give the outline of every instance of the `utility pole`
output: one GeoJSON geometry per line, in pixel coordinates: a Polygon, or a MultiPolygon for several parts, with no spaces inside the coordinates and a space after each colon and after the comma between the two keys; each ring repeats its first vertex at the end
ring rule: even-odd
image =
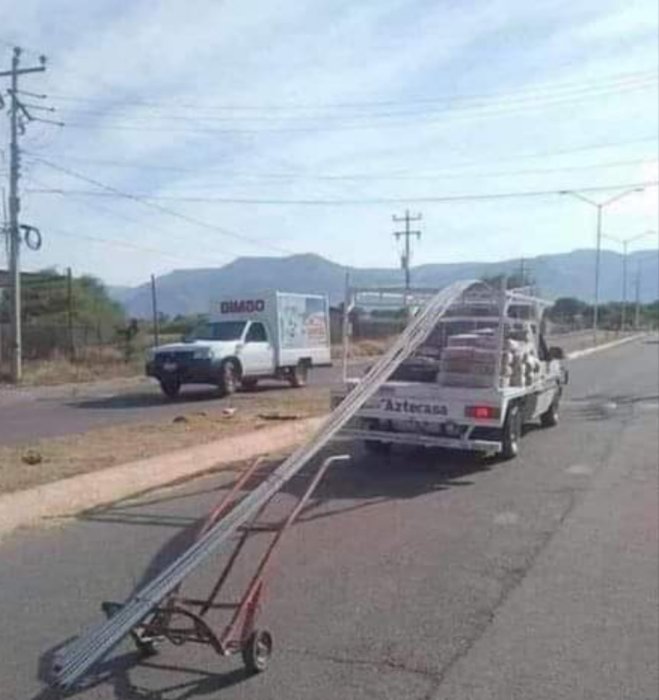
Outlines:
{"type": "Polygon", "coordinates": [[[68,333],[69,357],[71,362],[75,362],[76,354],[74,333],[73,302],[73,286],[72,271],[69,266],[67,269],[67,319],[68,333]]]}
{"type": "Polygon", "coordinates": [[[20,171],[20,152],[18,142],[19,133],[24,131],[23,118],[29,121],[33,119],[26,107],[19,99],[18,77],[25,74],[45,71],[45,56],[40,56],[40,66],[20,68],[21,48],[14,47],[11,70],[0,72],[0,77],[11,77],[10,100],[10,163],[9,186],[9,227],[10,309],[11,339],[11,378],[14,383],[20,382],[22,375],[22,337],[21,320],[20,231],[19,222],[20,202],[18,190],[20,171]]]}
{"type": "Polygon", "coordinates": [[[151,274],[151,289],[152,303],[153,325],[154,345],[159,346],[159,321],[157,299],[157,292],[155,275],[151,274]]]}
{"type": "Polygon", "coordinates": [[[413,222],[420,221],[422,217],[421,213],[411,216],[409,210],[406,209],[404,217],[392,216],[392,220],[396,223],[404,222],[405,226],[405,231],[398,231],[393,234],[397,240],[404,236],[404,251],[401,257],[401,265],[405,274],[405,287],[406,293],[410,288],[410,271],[411,253],[410,238],[415,235],[418,241],[421,236],[421,231],[417,230],[412,231],[409,225],[413,222]]]}

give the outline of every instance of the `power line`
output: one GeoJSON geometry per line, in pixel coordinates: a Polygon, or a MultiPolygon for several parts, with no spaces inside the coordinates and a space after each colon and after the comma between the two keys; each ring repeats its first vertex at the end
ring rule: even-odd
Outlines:
{"type": "MultiPolygon", "coordinates": [[[[409,176],[401,172],[381,174],[371,173],[320,174],[292,172],[270,173],[253,173],[229,171],[224,170],[224,166],[216,166],[203,164],[204,171],[220,170],[227,177],[261,177],[271,179],[292,179],[297,178],[326,180],[361,179],[403,179],[409,176]]],[[[646,143],[655,143],[659,140],[656,135],[621,141],[598,142],[570,148],[529,152],[507,157],[496,157],[496,163],[560,156],[592,150],[600,150],[646,143]]],[[[102,167],[179,172],[184,173],[188,172],[199,173],[200,167],[188,167],[172,165],[102,159],[93,159],[62,154],[57,159],[102,167]]],[[[447,172],[454,173],[456,168],[465,168],[482,167],[483,159],[453,163],[435,172],[447,172]]],[[[431,173],[427,177],[435,177],[431,173]]],[[[416,179],[417,175],[410,178],[416,179]]]]}
{"type": "MultiPolygon", "coordinates": [[[[511,108],[527,106],[554,100],[564,101],[576,98],[606,96],[612,92],[642,89],[656,84],[657,74],[633,81],[610,83],[606,85],[574,89],[554,94],[549,93],[539,96],[529,95],[516,97],[503,95],[483,100],[479,103],[472,104],[465,100],[449,100],[443,109],[423,110],[413,109],[379,112],[359,112],[347,116],[354,119],[374,119],[411,116],[415,117],[434,116],[448,112],[487,109],[493,106],[511,108]]],[[[332,120],[345,118],[347,114],[277,115],[273,116],[270,110],[267,115],[228,115],[219,116],[213,113],[205,113],[197,106],[195,110],[195,122],[207,121],[211,122],[254,121],[276,122],[287,121],[308,121],[312,119],[332,120]]],[[[173,114],[171,107],[165,112],[146,106],[148,120],[158,119],[165,121],[191,121],[190,114],[173,114]]],[[[125,104],[118,103],[99,109],[62,108],[67,112],[77,115],[101,116],[107,117],[110,109],[125,109],[125,104]]],[[[409,106],[402,103],[400,107],[409,106]]]]}
{"type": "MultiPolygon", "coordinates": [[[[393,128],[406,127],[429,119],[428,125],[433,125],[436,118],[441,117],[444,123],[447,118],[453,121],[461,121],[465,118],[486,118],[519,114],[530,111],[568,104],[596,97],[603,97],[656,86],[656,80],[644,83],[593,94],[581,94],[568,97],[530,101],[519,105],[500,103],[458,108],[448,108],[430,113],[416,114],[363,115],[352,115],[350,119],[367,119],[367,123],[334,123],[326,117],[322,118],[316,117],[321,123],[298,126],[287,126],[272,128],[250,128],[240,127],[217,128],[212,126],[212,119],[209,126],[202,125],[203,118],[179,117],[160,117],[161,121],[177,119],[184,123],[197,124],[193,127],[157,125],[152,117],[136,122],[118,123],[110,121],[114,115],[103,112],[104,120],[86,123],[67,120],[67,126],[84,129],[131,131],[152,131],[178,133],[209,134],[258,134],[281,133],[302,133],[326,131],[372,130],[376,128],[393,128]],[[381,119],[377,124],[373,124],[373,119],[381,119]],[[405,119],[396,121],[399,117],[409,117],[405,119]]],[[[279,122],[283,119],[273,120],[279,122]]]]}
{"type": "MultiPolygon", "coordinates": [[[[82,196],[127,198],[149,204],[159,201],[172,201],[192,203],[202,203],[299,206],[351,206],[416,203],[434,203],[540,197],[560,195],[565,189],[518,191],[495,193],[472,193],[438,196],[406,197],[390,197],[350,199],[274,199],[218,197],[190,197],[137,195],[126,193],[110,188],[112,192],[102,193],[91,191],[76,191],[76,195],[82,196]]],[[[646,187],[656,187],[659,181],[647,181],[637,183],[619,184],[608,186],[589,186],[574,188],[582,192],[601,192],[623,188],[646,187]]],[[[71,191],[54,188],[40,192],[44,194],[71,194],[71,191]]],[[[173,210],[164,210],[169,214],[173,210]]],[[[175,213],[181,217],[185,215],[175,213]]]]}
{"type": "MultiPolygon", "coordinates": [[[[657,163],[657,158],[651,159],[637,159],[585,165],[548,168],[522,169],[471,173],[458,173],[450,169],[443,169],[433,174],[399,175],[392,174],[378,175],[355,174],[333,175],[315,175],[293,174],[276,176],[265,174],[251,176],[239,173],[225,173],[225,175],[235,178],[246,177],[257,180],[281,180],[285,181],[299,179],[334,181],[377,180],[414,181],[464,178],[475,179],[561,172],[570,172],[605,169],[657,163]]],[[[27,190],[27,192],[40,194],[68,192],[72,194],[90,194],[84,191],[80,192],[46,188],[41,190],[27,190]]],[[[215,188],[219,186],[209,181],[202,189],[215,188]]]]}
{"type": "MultiPolygon", "coordinates": [[[[74,193],[61,192],[62,196],[69,197],[76,197],[76,204],[84,206],[87,209],[97,213],[108,214],[113,217],[127,222],[139,226],[141,230],[152,231],[161,235],[168,239],[173,237],[183,239],[189,244],[189,237],[155,225],[151,223],[146,223],[142,220],[125,214],[119,211],[115,208],[106,207],[91,203],[82,198],[78,199],[74,193]]],[[[225,261],[233,259],[232,256],[211,251],[219,258],[221,258],[225,261]]],[[[173,257],[177,259],[184,259],[179,256],[168,254],[169,257],[173,257]]],[[[29,180],[37,182],[35,178],[31,176],[29,180]]],[[[160,249],[150,249],[154,252],[160,249]]]]}
{"type": "MultiPolygon", "coordinates": [[[[205,104],[200,101],[185,103],[177,103],[171,100],[164,102],[143,99],[132,96],[117,96],[116,101],[126,105],[161,108],[168,110],[175,106],[185,109],[201,110],[205,108],[220,111],[264,111],[270,113],[274,110],[320,110],[364,108],[402,105],[444,103],[461,101],[493,99],[497,100],[510,96],[574,89],[569,86],[592,86],[601,83],[622,82],[646,79],[657,75],[655,67],[651,70],[613,74],[597,81],[567,81],[548,83],[506,92],[465,93],[447,96],[409,97],[392,100],[379,100],[325,103],[267,103],[259,105],[249,104],[205,104]]],[[[57,100],[89,104],[100,103],[108,104],[107,97],[98,98],[56,93],[50,96],[57,100]]]]}
{"type": "Polygon", "coordinates": [[[211,223],[207,222],[158,204],[152,198],[123,191],[70,169],[58,165],[37,155],[30,153],[31,158],[55,170],[98,187],[115,196],[134,201],[165,214],[194,225],[217,232],[224,236],[228,237],[260,247],[269,248],[278,252],[290,255],[295,253],[280,246],[273,245],[235,232],[211,223]]]}
{"type": "MultiPolygon", "coordinates": [[[[120,240],[82,233],[76,233],[58,228],[53,230],[54,234],[60,236],[91,241],[92,242],[99,243],[113,247],[125,248],[125,249],[155,254],[182,262],[201,264],[207,266],[213,260],[182,256],[160,249],[120,240]]],[[[222,264],[226,264],[226,259],[222,264]]]]}

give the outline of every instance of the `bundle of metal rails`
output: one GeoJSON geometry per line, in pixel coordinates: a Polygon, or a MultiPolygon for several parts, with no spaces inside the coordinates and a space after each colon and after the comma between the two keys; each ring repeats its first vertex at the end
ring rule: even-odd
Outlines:
{"type": "Polygon", "coordinates": [[[214,552],[227,543],[238,530],[256,516],[277,492],[321,451],[350,420],[363,404],[373,396],[396,368],[420,346],[433,330],[437,322],[455,300],[476,282],[465,281],[453,284],[440,291],[425,304],[390,348],[372,367],[362,380],[346,398],[326,419],[312,438],[294,452],[253,490],[226,508],[221,508],[220,515],[182,555],[122,605],[113,609],[110,618],[82,635],[58,653],[53,663],[51,678],[54,686],[65,689],[72,686],[129,634],[135,634],[148,616],[158,610],[162,602],[180,586],[184,579],[214,552]]]}

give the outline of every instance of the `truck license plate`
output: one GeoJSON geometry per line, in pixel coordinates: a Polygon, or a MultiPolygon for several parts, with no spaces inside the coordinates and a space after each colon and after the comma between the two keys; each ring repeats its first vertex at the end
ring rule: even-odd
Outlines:
{"type": "Polygon", "coordinates": [[[172,372],[177,370],[177,364],[174,362],[166,362],[163,364],[163,368],[165,371],[172,372]]]}

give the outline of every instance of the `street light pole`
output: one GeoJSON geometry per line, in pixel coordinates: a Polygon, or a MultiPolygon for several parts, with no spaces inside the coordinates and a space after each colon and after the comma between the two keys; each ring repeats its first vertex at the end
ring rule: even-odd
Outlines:
{"type": "Polygon", "coordinates": [[[599,293],[600,285],[599,281],[600,275],[601,253],[602,229],[602,214],[603,204],[596,204],[597,210],[597,222],[596,245],[595,278],[594,303],[593,316],[593,329],[594,345],[597,345],[597,340],[599,313],[599,293]]]}
{"type": "Polygon", "coordinates": [[[641,263],[640,259],[637,263],[637,271],[635,285],[635,311],[634,326],[634,330],[638,331],[640,322],[640,291],[641,269],[641,263]]]}
{"type": "Polygon", "coordinates": [[[623,248],[622,300],[621,316],[620,327],[623,332],[626,324],[627,284],[627,264],[628,248],[628,244],[649,235],[654,235],[654,231],[646,231],[646,232],[624,239],[613,236],[601,234],[603,237],[621,244],[623,248]]]}
{"type": "Polygon", "coordinates": [[[633,193],[644,191],[644,187],[639,187],[626,190],[602,202],[597,202],[585,196],[577,191],[569,190],[564,190],[559,193],[563,195],[569,195],[582,201],[597,209],[596,247],[595,266],[595,283],[594,298],[593,321],[593,333],[595,345],[597,343],[597,339],[599,315],[599,290],[600,268],[602,229],[602,213],[603,209],[617,201],[633,193]]]}
{"type": "Polygon", "coordinates": [[[621,318],[621,332],[624,332],[626,319],[627,288],[627,252],[629,240],[631,239],[623,240],[623,288],[621,318]]]}

